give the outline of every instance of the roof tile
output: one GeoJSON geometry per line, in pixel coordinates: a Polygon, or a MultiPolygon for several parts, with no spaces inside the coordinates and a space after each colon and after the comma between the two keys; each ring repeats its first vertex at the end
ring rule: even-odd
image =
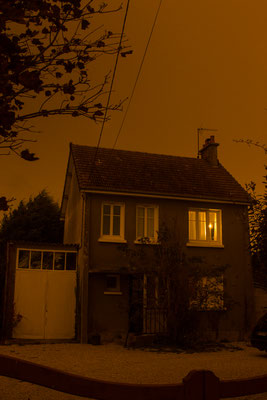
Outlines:
{"type": "Polygon", "coordinates": [[[226,169],[220,164],[217,166],[211,166],[206,160],[194,158],[184,157],[111,149],[77,145],[71,144],[71,150],[73,157],[80,190],[98,190],[137,193],[159,195],[177,196],[240,202],[248,202],[249,198],[248,194],[226,169]]]}

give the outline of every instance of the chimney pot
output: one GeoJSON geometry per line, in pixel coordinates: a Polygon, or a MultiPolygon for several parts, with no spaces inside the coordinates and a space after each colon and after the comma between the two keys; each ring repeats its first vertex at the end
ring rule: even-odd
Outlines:
{"type": "Polygon", "coordinates": [[[207,161],[213,166],[217,166],[218,164],[217,152],[217,148],[219,144],[215,142],[215,136],[213,135],[206,139],[202,149],[200,150],[201,156],[201,158],[206,160],[207,161]]]}

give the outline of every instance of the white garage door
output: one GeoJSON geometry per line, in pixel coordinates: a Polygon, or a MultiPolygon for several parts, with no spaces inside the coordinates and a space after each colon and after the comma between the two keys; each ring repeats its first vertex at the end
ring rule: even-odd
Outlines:
{"type": "Polygon", "coordinates": [[[19,321],[13,330],[13,338],[30,339],[71,339],[75,337],[76,286],[76,260],[77,256],[76,252],[43,250],[18,249],[17,254],[17,264],[15,282],[15,294],[14,298],[15,306],[15,319],[19,321]]]}

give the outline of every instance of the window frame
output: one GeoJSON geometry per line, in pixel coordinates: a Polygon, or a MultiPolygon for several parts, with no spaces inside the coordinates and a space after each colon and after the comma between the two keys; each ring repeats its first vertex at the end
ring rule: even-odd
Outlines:
{"type": "Polygon", "coordinates": [[[18,247],[16,251],[16,269],[22,271],[47,271],[51,272],[58,271],[77,271],[78,256],[78,252],[74,250],[62,250],[46,249],[32,248],[18,247]],[[41,259],[40,268],[32,268],[31,261],[32,256],[32,252],[40,252],[41,254],[41,259]],[[64,268],[62,269],[56,269],[55,266],[55,254],[58,253],[64,253],[64,268]],[[52,269],[43,268],[44,263],[43,261],[44,257],[44,253],[51,253],[53,254],[53,258],[52,269]],[[19,264],[19,255],[20,251],[27,251],[28,253],[28,266],[26,267],[20,267],[19,264]],[[76,267],[71,269],[67,268],[67,253],[71,253],[76,255],[75,266],[76,267]]]}
{"type": "Polygon", "coordinates": [[[216,247],[223,248],[224,246],[222,240],[222,210],[220,209],[200,208],[196,208],[190,207],[187,214],[188,216],[188,225],[187,223],[188,231],[188,241],[186,244],[187,246],[206,247],[216,247]],[[217,217],[217,240],[211,240],[209,230],[209,221],[210,221],[209,217],[210,213],[216,213],[217,217]],[[199,222],[198,213],[205,212],[206,214],[206,219],[205,223],[206,229],[206,239],[199,239],[199,222]],[[195,220],[196,225],[195,230],[196,228],[196,239],[190,238],[190,211],[196,212],[196,222],[195,220]]]}
{"type": "Polygon", "coordinates": [[[122,295],[121,289],[121,285],[120,274],[106,274],[105,279],[105,289],[104,294],[109,295],[122,295]],[[108,278],[116,278],[116,288],[108,287],[107,282],[108,278]]]}
{"type": "Polygon", "coordinates": [[[101,221],[100,232],[100,236],[98,240],[100,242],[113,242],[126,243],[125,236],[125,203],[108,201],[103,201],[101,205],[101,221]],[[111,207],[112,212],[110,215],[110,232],[112,232],[113,224],[114,207],[119,205],[120,209],[120,234],[118,235],[108,234],[110,235],[103,234],[104,211],[104,206],[107,205],[111,207]]]}
{"type": "Polygon", "coordinates": [[[149,204],[141,203],[136,205],[136,238],[134,242],[134,243],[139,244],[154,244],[158,243],[158,239],[159,221],[159,206],[155,204],[149,204]],[[154,237],[151,237],[147,236],[147,209],[148,209],[153,207],[154,211],[154,237]],[[142,240],[142,237],[137,235],[138,231],[138,208],[142,208],[141,207],[145,209],[144,226],[144,234],[143,238],[146,240],[142,240]]]}

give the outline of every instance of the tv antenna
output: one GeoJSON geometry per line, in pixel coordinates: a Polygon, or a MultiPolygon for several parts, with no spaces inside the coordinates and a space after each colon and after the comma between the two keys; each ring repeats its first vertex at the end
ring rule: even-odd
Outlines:
{"type": "Polygon", "coordinates": [[[200,156],[200,149],[199,142],[200,132],[203,131],[210,131],[214,132],[218,131],[218,129],[202,128],[198,128],[197,131],[197,157],[198,159],[200,156]]]}

